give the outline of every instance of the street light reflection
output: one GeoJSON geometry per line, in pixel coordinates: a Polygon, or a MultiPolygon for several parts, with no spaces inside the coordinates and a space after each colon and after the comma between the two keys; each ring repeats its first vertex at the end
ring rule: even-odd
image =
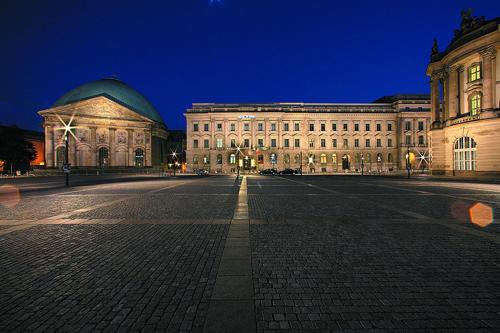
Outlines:
{"type": "Polygon", "coordinates": [[[9,185],[4,185],[0,186],[0,204],[8,208],[14,208],[20,201],[21,197],[19,189],[15,186],[9,185]]]}
{"type": "Polygon", "coordinates": [[[489,225],[493,222],[493,208],[488,205],[481,203],[476,203],[476,204],[472,206],[469,210],[469,214],[471,222],[481,227],[485,227],[489,225]]]}

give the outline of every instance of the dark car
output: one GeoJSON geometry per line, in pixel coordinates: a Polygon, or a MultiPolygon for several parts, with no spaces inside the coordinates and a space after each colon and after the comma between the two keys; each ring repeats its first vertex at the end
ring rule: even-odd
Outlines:
{"type": "Polygon", "coordinates": [[[195,171],[196,175],[201,176],[208,176],[209,174],[208,170],[202,169],[196,169],[195,171]]]}
{"type": "Polygon", "coordinates": [[[288,169],[281,170],[279,173],[279,175],[293,175],[295,174],[295,170],[287,168],[288,169]]]}
{"type": "Polygon", "coordinates": [[[298,168],[294,170],[294,174],[297,175],[302,175],[302,169],[298,168]]]}
{"type": "Polygon", "coordinates": [[[259,173],[261,175],[274,175],[278,174],[277,170],[275,169],[262,169],[264,170],[260,170],[259,173]]]}

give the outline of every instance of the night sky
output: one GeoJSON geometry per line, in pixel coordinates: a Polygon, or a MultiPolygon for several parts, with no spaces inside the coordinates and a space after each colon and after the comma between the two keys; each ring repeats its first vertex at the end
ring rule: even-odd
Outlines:
{"type": "Polygon", "coordinates": [[[425,1],[241,0],[90,1],[42,1],[2,0],[0,7],[0,123],[40,130],[41,120],[36,111],[50,107],[60,96],[80,84],[114,75],[145,95],[160,112],[170,129],[185,128],[183,113],[192,102],[369,102],[379,97],[397,93],[429,93],[428,80],[425,73],[433,38],[438,38],[440,50],[445,49],[460,21],[460,9],[473,8],[475,15],[482,15],[489,19],[500,16],[500,1],[431,0],[425,1]]]}

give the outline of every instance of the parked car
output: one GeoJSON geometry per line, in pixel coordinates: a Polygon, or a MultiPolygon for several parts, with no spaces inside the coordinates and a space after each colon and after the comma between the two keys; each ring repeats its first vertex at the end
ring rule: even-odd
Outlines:
{"type": "Polygon", "coordinates": [[[262,169],[264,170],[260,170],[259,173],[261,175],[274,175],[278,174],[277,170],[275,169],[262,169]]]}
{"type": "Polygon", "coordinates": [[[294,171],[294,174],[297,175],[302,175],[302,169],[298,168],[297,167],[294,171]]]}
{"type": "Polygon", "coordinates": [[[204,169],[196,169],[195,171],[196,175],[201,176],[208,176],[209,174],[208,170],[204,169]]]}
{"type": "Polygon", "coordinates": [[[287,169],[281,170],[279,173],[279,175],[293,175],[295,174],[295,170],[288,168],[287,169]]]}

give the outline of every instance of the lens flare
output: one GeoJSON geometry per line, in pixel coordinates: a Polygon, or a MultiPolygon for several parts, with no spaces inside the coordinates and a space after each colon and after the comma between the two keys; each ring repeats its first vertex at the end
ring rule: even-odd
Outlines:
{"type": "Polygon", "coordinates": [[[485,204],[481,203],[476,203],[475,205],[470,208],[469,213],[471,222],[481,227],[485,227],[489,225],[493,222],[493,208],[485,204]]]}
{"type": "Polygon", "coordinates": [[[19,189],[15,186],[9,185],[3,185],[1,186],[0,187],[0,204],[8,208],[13,208],[20,202],[20,198],[21,198],[19,189]]]}

